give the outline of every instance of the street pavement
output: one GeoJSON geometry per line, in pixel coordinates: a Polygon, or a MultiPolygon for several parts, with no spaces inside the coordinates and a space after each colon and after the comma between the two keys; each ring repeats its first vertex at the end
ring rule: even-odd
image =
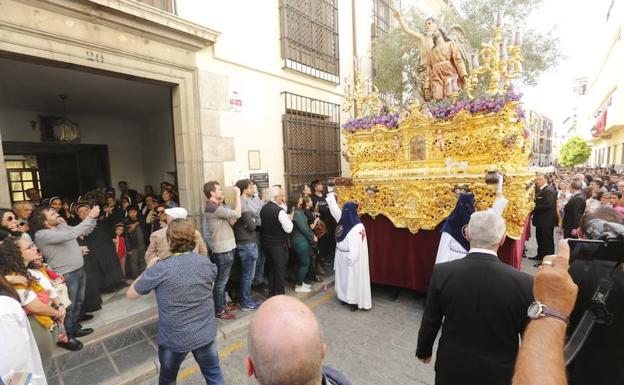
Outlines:
{"type": "MultiPolygon", "coordinates": [[[[415,298],[413,292],[404,290],[396,301],[391,300],[391,290],[383,287],[373,286],[373,308],[368,311],[352,312],[336,298],[333,290],[322,292],[308,300],[306,304],[311,307],[320,321],[328,351],[325,363],[339,370],[356,385],[415,384],[434,384],[434,375],[433,364],[426,365],[419,362],[414,356],[418,330],[423,310],[423,298],[415,298]]],[[[254,380],[247,377],[244,360],[247,355],[246,332],[219,346],[222,368],[227,385],[238,385],[257,384],[254,380]]],[[[189,385],[205,384],[198,367],[191,358],[183,366],[180,372],[178,384],[189,385]]],[[[141,385],[157,385],[157,378],[152,378],[141,385]]]]}
{"type": "MultiPolygon", "coordinates": [[[[423,364],[414,357],[419,328],[424,308],[424,298],[415,296],[414,292],[403,289],[398,299],[392,300],[393,290],[387,287],[373,285],[373,308],[368,311],[351,312],[349,308],[338,301],[333,290],[323,291],[306,301],[320,321],[328,351],[325,364],[338,369],[355,385],[391,385],[422,384],[433,385],[435,377],[434,366],[437,347],[437,339],[434,348],[434,355],[431,364],[423,364]]],[[[247,378],[244,360],[247,355],[246,331],[219,346],[221,365],[227,385],[247,385],[256,384],[253,378],[247,378]]],[[[205,383],[195,362],[190,358],[183,365],[180,372],[178,384],[187,385],[199,385],[205,383]]],[[[524,258],[522,262],[522,271],[535,275],[534,261],[524,258]]],[[[527,256],[535,256],[536,246],[534,234],[526,243],[527,256]]],[[[156,378],[151,378],[140,385],[154,385],[158,383],[156,378]]]]}

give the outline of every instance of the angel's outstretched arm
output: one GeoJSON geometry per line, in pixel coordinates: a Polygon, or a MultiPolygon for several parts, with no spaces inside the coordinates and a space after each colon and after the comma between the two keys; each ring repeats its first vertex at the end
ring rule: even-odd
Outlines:
{"type": "Polygon", "coordinates": [[[394,11],[394,17],[398,20],[401,28],[404,32],[413,37],[417,39],[420,45],[424,45],[425,40],[425,36],[421,33],[410,29],[405,21],[401,15],[398,11],[394,11]]]}

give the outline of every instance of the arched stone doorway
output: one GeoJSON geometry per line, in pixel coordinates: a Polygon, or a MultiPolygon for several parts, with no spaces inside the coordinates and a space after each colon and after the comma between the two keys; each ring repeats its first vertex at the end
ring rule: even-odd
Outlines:
{"type": "MultiPolygon", "coordinates": [[[[123,0],[112,2],[104,0],[82,1],[58,0],[5,0],[0,5],[0,55],[13,59],[31,61],[112,76],[157,83],[171,88],[171,114],[175,147],[175,160],[180,201],[195,217],[203,211],[202,181],[222,175],[222,155],[203,152],[202,116],[213,116],[212,109],[219,111],[219,94],[215,93],[216,100],[200,100],[200,89],[217,83],[210,74],[200,73],[196,68],[195,53],[213,44],[217,36],[217,32],[136,2],[123,0]],[[204,165],[219,166],[213,169],[204,165]]],[[[0,170],[0,203],[4,206],[10,203],[6,170],[3,163],[0,170]]],[[[204,119],[205,130],[218,137],[218,127],[213,127],[214,119],[204,119]]]]}

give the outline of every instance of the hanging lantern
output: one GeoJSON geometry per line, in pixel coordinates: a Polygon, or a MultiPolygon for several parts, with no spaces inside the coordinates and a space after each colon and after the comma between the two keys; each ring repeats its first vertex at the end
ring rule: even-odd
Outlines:
{"type": "Polygon", "coordinates": [[[80,127],[74,122],[70,120],[67,116],[66,109],[66,105],[67,95],[59,95],[60,100],[61,99],[63,111],[63,117],[56,120],[54,123],[52,130],[52,134],[55,141],[64,142],[80,142],[80,127]]]}

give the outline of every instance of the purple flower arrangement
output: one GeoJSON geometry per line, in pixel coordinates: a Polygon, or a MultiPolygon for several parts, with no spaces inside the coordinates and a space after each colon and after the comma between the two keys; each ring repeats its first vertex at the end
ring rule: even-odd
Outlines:
{"type": "Polygon", "coordinates": [[[341,126],[348,132],[354,132],[360,130],[371,129],[373,126],[380,125],[384,126],[388,128],[397,128],[399,125],[399,113],[382,113],[381,115],[372,117],[367,116],[365,117],[355,119],[351,119],[341,126]]]}
{"type": "MultiPolygon", "coordinates": [[[[498,113],[504,108],[507,103],[520,101],[522,95],[511,89],[504,94],[497,94],[492,96],[488,95],[482,98],[466,100],[462,100],[455,103],[451,103],[447,101],[426,104],[435,119],[444,120],[449,120],[462,111],[466,111],[472,114],[479,114],[498,113]]],[[[518,119],[524,119],[524,113],[519,106],[516,110],[518,119]]]]}
{"type": "MultiPolygon", "coordinates": [[[[435,120],[449,120],[462,111],[465,111],[473,115],[480,114],[499,113],[508,103],[517,102],[521,99],[522,94],[510,89],[505,94],[488,95],[482,98],[463,100],[452,103],[446,100],[440,102],[428,103],[427,107],[435,120]]],[[[399,113],[389,113],[384,108],[379,116],[368,116],[349,120],[341,126],[348,132],[353,132],[361,130],[367,130],[377,125],[385,126],[388,128],[398,128],[400,116],[399,113]]],[[[525,117],[525,112],[519,104],[516,108],[516,118],[522,121],[525,117]]]]}

